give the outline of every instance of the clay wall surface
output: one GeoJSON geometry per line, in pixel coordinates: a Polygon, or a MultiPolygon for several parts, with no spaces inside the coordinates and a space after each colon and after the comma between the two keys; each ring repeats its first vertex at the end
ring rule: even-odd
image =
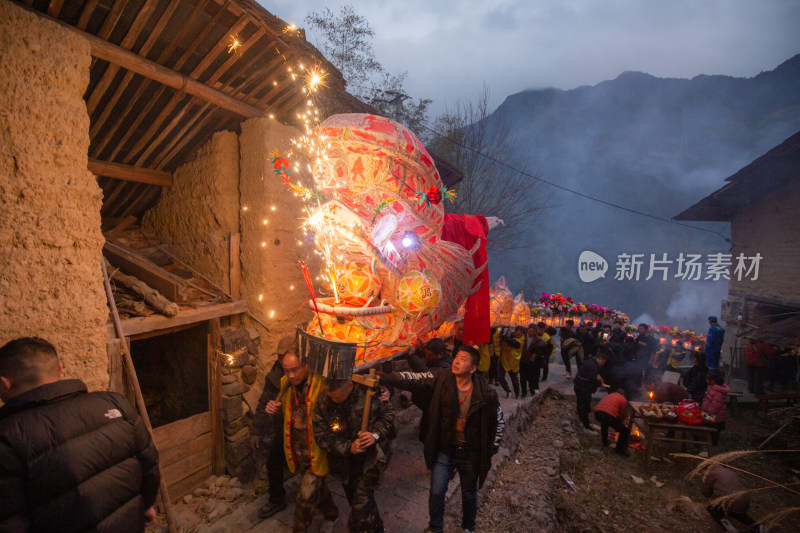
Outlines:
{"type": "Polygon", "coordinates": [[[240,139],[240,195],[241,199],[240,222],[241,231],[242,297],[248,300],[249,310],[270,328],[269,332],[249,320],[249,325],[258,328],[262,338],[261,356],[259,360],[259,375],[263,375],[265,365],[272,363],[270,356],[279,339],[286,335],[293,335],[298,324],[311,319],[311,313],[300,306],[309,298],[298,264],[298,258],[305,258],[313,276],[317,276],[319,265],[311,249],[313,243],[305,243],[300,228],[303,203],[289,192],[273,170],[271,154],[277,149],[282,156],[292,149],[291,139],[300,135],[299,130],[270,119],[250,119],[242,124],[240,139]]]}
{"type": "Polygon", "coordinates": [[[730,290],[752,295],[792,302],[800,302],[800,278],[796,275],[800,264],[800,211],[797,206],[800,205],[800,177],[766,195],[753,205],[743,209],[731,222],[731,231],[733,243],[730,290]],[[733,269],[736,265],[736,257],[741,253],[748,257],[760,253],[762,257],[757,280],[744,279],[739,282],[733,274],[733,269]]]}
{"type": "Polygon", "coordinates": [[[100,265],[103,240],[100,228],[101,189],[87,167],[89,140],[89,121],[83,96],[89,81],[90,53],[89,44],[57,24],[43,19],[5,0],[0,1],[0,93],[4,97],[0,112],[0,284],[0,344],[22,336],[39,336],[52,342],[58,351],[67,377],[80,377],[94,391],[108,387],[108,361],[105,344],[108,312],[100,265]]]}
{"type": "Polygon", "coordinates": [[[239,146],[237,134],[227,131],[222,131],[214,134],[211,140],[198,149],[192,160],[179,167],[173,174],[173,186],[164,188],[156,205],[144,215],[142,225],[154,232],[165,246],[182,261],[227,292],[230,290],[229,250],[231,233],[239,233],[239,146]]]}

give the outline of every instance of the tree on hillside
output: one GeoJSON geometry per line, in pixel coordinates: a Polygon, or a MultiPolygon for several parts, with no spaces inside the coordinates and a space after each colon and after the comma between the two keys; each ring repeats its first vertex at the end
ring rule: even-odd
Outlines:
{"type": "MultiPolygon", "coordinates": [[[[395,119],[395,107],[390,103],[397,93],[405,95],[404,84],[408,73],[390,74],[375,57],[372,42],[375,32],[365,17],[356,13],[352,6],[344,5],[337,13],[326,7],[323,11],[309,13],[305,19],[326,56],[342,73],[349,93],[376,107],[381,114],[395,119]]],[[[402,110],[402,122],[415,132],[420,132],[428,121],[427,112],[432,99],[414,99],[407,96],[403,99],[402,110]]]]}
{"type": "Polygon", "coordinates": [[[445,204],[449,212],[499,217],[505,223],[492,230],[489,237],[488,246],[490,253],[532,247],[536,220],[548,206],[549,194],[540,182],[530,176],[526,164],[520,166],[514,156],[520,152],[520,148],[510,129],[510,124],[504,116],[491,116],[488,110],[489,90],[485,85],[476,102],[458,101],[453,109],[449,109],[435,119],[431,140],[427,145],[430,150],[457,167],[464,175],[463,180],[456,186],[457,196],[454,202],[445,204]]]}

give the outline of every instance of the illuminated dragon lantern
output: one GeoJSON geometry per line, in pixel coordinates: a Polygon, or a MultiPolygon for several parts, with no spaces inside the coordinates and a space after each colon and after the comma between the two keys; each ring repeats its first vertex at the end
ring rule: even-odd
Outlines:
{"type": "MultiPolygon", "coordinates": [[[[484,237],[469,247],[442,238],[445,216],[442,199],[448,194],[431,157],[416,136],[404,126],[386,118],[363,114],[344,114],[329,117],[315,129],[311,141],[321,148],[314,174],[316,186],[324,201],[309,217],[308,224],[315,232],[315,245],[324,262],[322,275],[333,294],[308,303],[317,314],[301,334],[301,350],[323,350],[325,359],[336,358],[343,345],[355,350],[354,370],[391,358],[426,336],[454,315],[469,296],[480,289],[479,276],[486,266],[474,257],[484,237]]],[[[329,360],[325,368],[334,366],[329,360]]]]}
{"type": "Polygon", "coordinates": [[[501,276],[492,286],[490,290],[490,295],[491,299],[490,306],[491,327],[507,327],[513,325],[513,314],[515,305],[514,296],[508,288],[505,277],[501,276]]]}

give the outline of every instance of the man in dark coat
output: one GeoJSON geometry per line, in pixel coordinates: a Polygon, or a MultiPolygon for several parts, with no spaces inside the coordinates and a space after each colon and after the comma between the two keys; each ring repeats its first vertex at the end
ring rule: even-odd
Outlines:
{"type": "Polygon", "coordinates": [[[591,398],[593,393],[597,391],[598,387],[605,385],[600,372],[601,367],[606,363],[608,355],[608,349],[601,349],[596,358],[589,358],[585,360],[578,370],[574,379],[574,390],[576,395],[577,409],[577,414],[584,428],[584,432],[591,435],[597,434],[592,428],[589,419],[589,414],[591,411],[591,398]]]}
{"type": "Polygon", "coordinates": [[[503,415],[496,393],[485,380],[475,374],[480,361],[480,352],[469,346],[461,346],[454,359],[450,373],[421,373],[399,372],[381,376],[381,381],[401,389],[412,391],[433,390],[429,408],[428,427],[424,444],[424,455],[427,467],[432,471],[429,498],[429,530],[435,533],[442,533],[443,527],[445,496],[449,482],[456,470],[459,474],[462,494],[462,528],[466,531],[474,531],[477,512],[477,490],[485,480],[491,465],[491,458],[498,450],[504,427],[503,415]]]}
{"type": "Polygon", "coordinates": [[[718,324],[718,320],[716,316],[708,316],[709,328],[706,339],[705,351],[706,357],[706,362],[710,372],[713,373],[717,371],[720,360],[721,351],[724,340],[725,330],[718,324]]]}
{"type": "Polygon", "coordinates": [[[267,518],[286,508],[286,493],[284,487],[284,470],[285,458],[282,441],[283,413],[279,411],[273,415],[268,415],[265,410],[269,400],[275,400],[281,388],[280,383],[284,373],[281,363],[283,356],[290,351],[296,351],[297,345],[293,336],[286,336],[281,338],[275,351],[276,360],[265,378],[265,383],[253,419],[251,431],[251,441],[253,449],[263,449],[266,453],[267,476],[269,485],[269,498],[267,503],[258,510],[259,516],[263,518],[267,518]]]}
{"type": "Polygon", "coordinates": [[[0,410],[0,532],[107,532],[111,533],[142,532],[146,523],[155,519],[154,504],[159,485],[158,454],[144,423],[124,396],[110,392],[87,392],[86,384],[76,379],[59,380],[62,370],[55,348],[47,341],[37,338],[20,338],[0,347],[0,398],[6,403],[0,410]]]}
{"type": "Polygon", "coordinates": [[[374,496],[382,474],[388,463],[391,453],[391,440],[394,436],[394,411],[390,403],[373,396],[371,400],[366,430],[362,432],[361,427],[366,401],[367,388],[350,380],[335,380],[329,378],[326,382],[326,396],[319,401],[313,415],[314,436],[319,446],[327,452],[331,474],[341,480],[351,511],[347,526],[351,533],[383,533],[384,527],[374,496]]]}

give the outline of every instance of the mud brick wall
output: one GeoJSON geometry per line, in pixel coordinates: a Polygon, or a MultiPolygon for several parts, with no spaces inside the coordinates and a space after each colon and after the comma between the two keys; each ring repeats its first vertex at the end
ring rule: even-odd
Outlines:
{"type": "Polygon", "coordinates": [[[192,160],[179,167],[173,174],[173,186],[164,188],[156,205],[146,213],[143,219],[143,226],[153,231],[172,253],[215,284],[226,291],[230,290],[229,250],[231,233],[238,233],[239,183],[239,151],[237,135],[231,131],[216,132],[211,139],[196,151],[192,160]]]}
{"type": "Polygon", "coordinates": [[[39,336],[52,342],[58,351],[67,377],[82,378],[93,391],[108,387],[108,361],[105,344],[108,313],[100,266],[103,238],[100,228],[101,191],[94,176],[87,170],[89,139],[89,121],[83,96],[89,82],[90,50],[87,43],[55,23],[43,19],[5,0],[0,1],[0,93],[4,97],[0,112],[0,292],[0,344],[22,336],[39,336]]]}
{"type": "MultiPolygon", "coordinates": [[[[289,192],[274,171],[271,154],[276,150],[284,156],[292,149],[291,139],[300,136],[299,130],[268,119],[251,119],[243,123],[240,138],[240,196],[241,200],[240,221],[241,233],[242,295],[248,302],[249,310],[270,328],[268,333],[252,321],[248,324],[258,329],[264,341],[263,355],[269,356],[281,337],[293,334],[298,324],[311,318],[311,312],[301,307],[308,295],[298,264],[298,258],[306,258],[311,272],[316,275],[319,268],[315,255],[311,251],[312,243],[304,242],[300,228],[303,203],[289,192]]],[[[263,376],[274,358],[262,356],[259,361],[259,375],[263,376]]]]}

